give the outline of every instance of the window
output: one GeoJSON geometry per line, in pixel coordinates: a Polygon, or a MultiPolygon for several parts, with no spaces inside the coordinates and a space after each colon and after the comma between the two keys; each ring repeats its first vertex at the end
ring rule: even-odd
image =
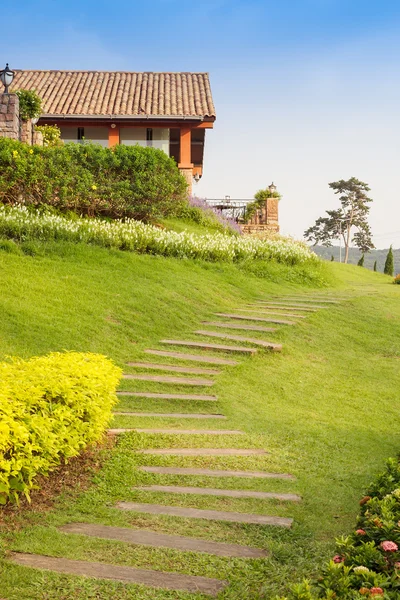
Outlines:
{"type": "Polygon", "coordinates": [[[83,140],[84,138],[84,128],[82,127],[78,127],[77,134],[77,139],[79,140],[83,140]]]}

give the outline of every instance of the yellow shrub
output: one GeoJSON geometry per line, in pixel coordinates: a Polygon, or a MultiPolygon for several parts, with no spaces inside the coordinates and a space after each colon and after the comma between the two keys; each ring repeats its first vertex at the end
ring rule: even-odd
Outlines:
{"type": "Polygon", "coordinates": [[[54,353],[47,356],[34,358],[26,361],[17,359],[10,363],[0,363],[0,504],[4,504],[10,499],[16,501],[21,492],[29,499],[29,492],[34,485],[34,478],[39,474],[46,474],[61,462],[75,456],[90,443],[100,439],[110,420],[112,407],[117,401],[115,390],[121,375],[120,369],[102,355],[69,352],[65,353],[54,353]]]}

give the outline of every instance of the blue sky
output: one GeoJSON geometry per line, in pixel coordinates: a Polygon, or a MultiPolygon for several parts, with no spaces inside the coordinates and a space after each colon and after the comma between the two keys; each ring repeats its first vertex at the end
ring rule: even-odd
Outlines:
{"type": "Polygon", "coordinates": [[[327,185],[329,181],[355,176],[369,183],[374,203],[371,213],[371,223],[377,247],[384,247],[391,243],[400,248],[400,205],[398,187],[399,157],[400,67],[400,2],[389,0],[248,0],[208,0],[185,4],[176,0],[130,1],[22,1],[8,11],[9,31],[2,30],[2,60],[17,68],[173,71],[209,71],[217,112],[215,129],[207,133],[204,177],[195,189],[198,196],[251,198],[255,191],[274,180],[284,196],[280,205],[282,232],[298,237],[326,209],[335,205],[335,199],[327,185]]]}

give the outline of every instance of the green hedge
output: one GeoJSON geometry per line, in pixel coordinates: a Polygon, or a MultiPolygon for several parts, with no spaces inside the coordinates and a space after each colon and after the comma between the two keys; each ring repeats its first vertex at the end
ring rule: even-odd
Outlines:
{"type": "Polygon", "coordinates": [[[110,149],[92,143],[76,144],[72,143],[58,146],[34,147],[12,140],[0,137],[0,201],[9,204],[22,203],[37,206],[48,205],[64,212],[71,211],[88,216],[127,217],[150,221],[162,217],[175,215],[187,198],[187,185],[174,160],[160,150],[135,146],[118,145],[110,149]]]}
{"type": "Polygon", "coordinates": [[[112,407],[117,400],[115,391],[122,372],[111,361],[100,355],[69,352],[71,353],[54,353],[47,356],[34,358],[26,361],[17,359],[9,363],[0,363],[0,504],[5,504],[8,500],[17,501],[22,492],[29,500],[29,493],[33,486],[35,477],[40,474],[46,474],[62,462],[76,455],[89,444],[101,438],[110,420],[112,407]]]}

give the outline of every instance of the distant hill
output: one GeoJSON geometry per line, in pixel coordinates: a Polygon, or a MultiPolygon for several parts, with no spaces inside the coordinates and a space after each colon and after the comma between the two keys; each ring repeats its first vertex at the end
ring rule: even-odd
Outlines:
{"type": "MultiPolygon", "coordinates": [[[[377,270],[383,272],[385,262],[388,251],[388,249],[383,249],[379,250],[374,250],[365,255],[365,259],[364,266],[369,269],[373,270],[375,259],[377,262],[377,270]]],[[[334,256],[334,260],[338,262],[339,260],[339,247],[337,246],[328,247],[318,246],[312,246],[311,249],[322,258],[326,260],[331,260],[332,255],[334,256]]],[[[349,263],[353,264],[357,264],[361,256],[361,254],[359,250],[355,248],[350,248],[349,255],[349,263]]],[[[393,249],[394,258],[395,274],[400,273],[400,248],[398,249],[393,249]]],[[[344,259],[344,250],[342,247],[342,262],[344,259]]]]}

